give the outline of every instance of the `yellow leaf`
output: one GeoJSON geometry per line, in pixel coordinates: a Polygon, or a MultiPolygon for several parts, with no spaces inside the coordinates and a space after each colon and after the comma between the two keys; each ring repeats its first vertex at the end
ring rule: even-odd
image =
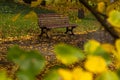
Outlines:
{"type": "Polygon", "coordinates": [[[104,44],[101,45],[104,50],[109,53],[113,53],[112,52],[114,48],[115,47],[110,44],[106,44],[108,43],[104,44]]]}
{"type": "Polygon", "coordinates": [[[89,40],[85,45],[84,47],[86,52],[92,54],[90,53],[94,53],[96,49],[100,46],[100,43],[95,40],[89,40]]]}
{"type": "Polygon", "coordinates": [[[72,73],[68,70],[63,69],[59,69],[58,72],[62,78],[62,80],[72,80],[72,73]]]}
{"type": "Polygon", "coordinates": [[[38,0],[36,1],[32,1],[31,6],[31,7],[35,7],[39,5],[42,1],[43,0],[38,0]]]}
{"type": "Polygon", "coordinates": [[[115,45],[118,52],[120,55],[120,39],[118,39],[117,41],[116,39],[115,45]]]}
{"type": "Polygon", "coordinates": [[[80,80],[79,76],[80,77],[82,73],[82,68],[74,68],[72,74],[73,72],[73,79],[75,80],[79,79],[77,80],[80,80]]]}
{"type": "Polygon", "coordinates": [[[107,66],[106,62],[102,57],[98,56],[88,56],[88,57],[85,63],[85,68],[89,71],[93,72],[94,73],[101,73],[107,70],[107,66]]]}
{"type": "Polygon", "coordinates": [[[24,16],[25,19],[37,19],[37,15],[34,11],[30,11],[27,15],[24,16]]]}
{"type": "Polygon", "coordinates": [[[17,15],[12,18],[12,20],[13,22],[17,20],[20,15],[20,13],[17,14],[17,15]]]}
{"type": "Polygon", "coordinates": [[[8,77],[5,69],[1,69],[0,72],[0,80],[12,80],[12,79],[8,77]]]}
{"type": "Polygon", "coordinates": [[[73,80],[93,80],[93,74],[89,72],[81,70],[83,69],[81,68],[75,68],[73,71],[73,80]]]}
{"type": "Polygon", "coordinates": [[[116,59],[115,63],[116,67],[116,68],[120,68],[120,39],[118,39],[118,41],[117,39],[115,43],[116,51],[114,48],[113,53],[116,59]]]}
{"type": "Polygon", "coordinates": [[[97,10],[102,13],[103,12],[105,11],[105,3],[103,2],[99,2],[98,5],[97,10]]]}
{"type": "Polygon", "coordinates": [[[109,16],[107,20],[109,23],[115,27],[120,28],[120,12],[116,10],[112,10],[109,14],[109,16]]]}

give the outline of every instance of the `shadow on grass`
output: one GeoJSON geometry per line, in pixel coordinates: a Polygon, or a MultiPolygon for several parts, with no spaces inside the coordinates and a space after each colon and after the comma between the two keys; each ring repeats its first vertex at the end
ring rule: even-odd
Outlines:
{"type": "Polygon", "coordinates": [[[18,3],[10,2],[6,3],[4,2],[0,2],[0,13],[7,14],[7,13],[12,14],[22,13],[24,15],[31,11],[32,10],[36,12],[37,14],[44,13],[54,13],[54,11],[40,8],[39,7],[33,8],[29,6],[31,5],[27,5],[18,3]]]}

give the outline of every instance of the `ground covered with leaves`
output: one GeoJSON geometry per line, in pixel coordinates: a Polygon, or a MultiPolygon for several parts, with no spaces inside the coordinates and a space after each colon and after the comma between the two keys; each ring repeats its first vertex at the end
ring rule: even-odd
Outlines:
{"type": "MultiPolygon", "coordinates": [[[[95,39],[101,42],[102,43],[111,43],[111,45],[114,41],[114,39],[107,32],[103,30],[99,30],[97,31],[89,32],[81,34],[74,33],[76,34],[74,35],[67,35],[59,33],[57,34],[51,34],[50,38],[43,38],[45,37],[39,38],[38,35],[35,35],[28,39],[24,39],[8,40],[10,39],[1,41],[0,46],[0,67],[3,68],[7,69],[8,73],[15,78],[13,75],[15,74],[15,72],[18,68],[18,66],[11,62],[7,60],[6,56],[8,48],[9,48],[14,45],[17,45],[22,48],[26,50],[36,50],[40,52],[46,59],[48,61],[47,63],[47,67],[49,67],[45,69],[47,69],[52,66],[54,65],[58,65],[56,64],[59,63],[56,59],[55,55],[53,54],[54,52],[53,50],[55,45],[60,43],[64,43],[72,45],[79,48],[83,49],[83,44],[90,39],[95,39]]],[[[40,75],[41,76],[44,74],[40,75]]],[[[39,76],[38,78],[40,78],[39,76]]]]}

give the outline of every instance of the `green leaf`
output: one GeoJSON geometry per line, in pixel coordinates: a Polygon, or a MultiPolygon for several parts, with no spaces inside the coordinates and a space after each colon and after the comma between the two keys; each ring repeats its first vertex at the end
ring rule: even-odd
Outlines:
{"type": "Polygon", "coordinates": [[[119,79],[116,73],[111,71],[106,71],[108,72],[105,72],[97,77],[95,80],[119,80],[119,79]]]}
{"type": "Polygon", "coordinates": [[[71,64],[78,61],[79,60],[80,60],[84,59],[85,56],[81,50],[79,49],[66,44],[60,44],[54,47],[56,48],[54,49],[57,59],[61,61],[63,63],[67,65],[71,64]]]}
{"type": "Polygon", "coordinates": [[[120,12],[116,10],[112,10],[109,14],[109,18],[107,19],[109,23],[115,27],[116,27],[120,28],[120,12]]]}
{"type": "Polygon", "coordinates": [[[26,51],[21,49],[17,46],[13,46],[15,47],[11,47],[8,51],[8,55],[7,53],[8,59],[9,59],[19,65],[19,69],[17,73],[18,73],[18,78],[19,76],[20,80],[34,80],[35,76],[40,73],[41,69],[42,71],[45,66],[45,60],[43,56],[42,58],[42,54],[41,56],[37,51],[26,51]]]}
{"type": "Polygon", "coordinates": [[[117,72],[117,74],[120,80],[120,69],[118,69],[117,72]]]}
{"type": "Polygon", "coordinates": [[[20,70],[17,72],[17,76],[19,80],[35,80],[35,76],[34,76],[29,72],[20,70]]]}
{"type": "Polygon", "coordinates": [[[47,73],[49,74],[46,74],[46,77],[45,75],[44,80],[60,80],[60,76],[57,70],[55,69],[56,70],[51,70],[47,73]]]}
{"type": "Polygon", "coordinates": [[[23,53],[27,53],[23,50],[21,50],[18,46],[14,46],[11,48],[9,48],[7,56],[8,59],[16,63],[18,63],[22,62],[18,59],[21,59],[22,60],[23,55],[26,55],[23,53]],[[21,62],[19,62],[19,61],[20,61],[21,62]]]}

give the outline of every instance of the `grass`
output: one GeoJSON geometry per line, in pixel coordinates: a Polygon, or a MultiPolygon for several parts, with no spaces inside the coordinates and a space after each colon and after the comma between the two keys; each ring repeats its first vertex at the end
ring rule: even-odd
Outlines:
{"type": "Polygon", "coordinates": [[[36,8],[32,8],[28,6],[24,5],[20,4],[22,5],[15,3],[0,3],[0,38],[12,37],[24,35],[27,35],[31,33],[38,33],[39,31],[37,24],[37,18],[35,19],[26,19],[23,17],[31,11],[34,11],[39,14],[39,13],[43,13],[54,12],[52,11],[51,11],[43,9],[36,8]],[[14,22],[12,21],[13,17],[14,17],[18,14],[21,13],[20,17],[17,17],[19,18],[15,21],[14,22]]]}
{"type": "Polygon", "coordinates": [[[27,34],[29,30],[36,30],[37,26],[37,22],[34,20],[28,20],[24,19],[20,16],[14,23],[12,20],[12,18],[16,15],[12,14],[0,14],[0,16],[5,16],[1,18],[0,19],[1,19],[0,24],[1,29],[2,33],[2,37],[8,37],[15,36],[26,35],[27,34]]]}
{"type": "MultiPolygon", "coordinates": [[[[35,11],[38,14],[42,13],[55,12],[51,10],[49,10],[38,8],[32,8],[28,6],[22,4],[12,3],[2,3],[1,1],[0,6],[0,38],[14,37],[17,36],[29,35],[33,33],[34,34],[39,34],[40,32],[37,22],[37,18],[35,19],[26,19],[23,17],[31,11],[35,11]],[[12,19],[14,17],[19,13],[21,13],[20,18],[19,16],[17,20],[13,22],[12,19]]],[[[76,33],[80,33],[84,31],[93,30],[98,29],[100,26],[98,22],[96,20],[91,14],[87,14],[85,18],[83,19],[77,19],[76,16],[77,18],[77,13],[75,12],[70,12],[69,14],[68,12],[70,19],[71,23],[75,23],[79,25],[78,26],[75,30],[76,33]]],[[[53,29],[53,32],[57,32],[62,31],[62,32],[66,29],[53,29]]]]}
{"type": "Polygon", "coordinates": [[[91,31],[100,29],[101,27],[100,23],[96,20],[94,16],[90,14],[87,14],[84,19],[81,19],[78,23],[79,26],[76,30],[76,32],[82,31],[80,32],[85,31],[91,31]]]}

